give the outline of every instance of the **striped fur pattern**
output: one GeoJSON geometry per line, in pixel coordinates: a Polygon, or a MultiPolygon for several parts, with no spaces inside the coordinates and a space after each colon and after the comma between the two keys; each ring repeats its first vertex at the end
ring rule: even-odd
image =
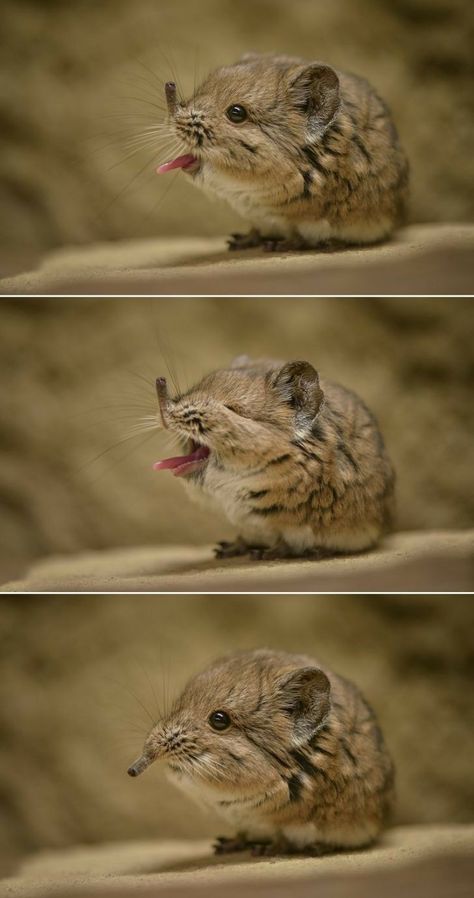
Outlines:
{"type": "Polygon", "coordinates": [[[374,713],[356,686],[308,657],[265,650],[230,655],[216,662],[189,682],[168,716],[157,723],[145,741],[142,768],[158,758],[165,759],[173,781],[202,804],[211,806],[235,829],[235,837],[219,839],[217,851],[259,848],[263,853],[322,852],[340,849],[363,847],[373,842],[386,824],[393,801],[394,769],[374,713]],[[230,727],[216,733],[209,720],[215,710],[227,712],[230,727]]]}
{"type": "Polygon", "coordinates": [[[218,555],[229,556],[250,553],[262,558],[358,552],[373,547],[392,522],[394,476],[376,420],[361,399],[353,392],[337,384],[319,379],[318,372],[307,362],[253,361],[241,356],[230,368],[214,371],[183,396],[168,400],[161,409],[166,426],[183,437],[186,446],[207,445],[211,454],[194,473],[182,478],[193,497],[217,504],[239,531],[236,542],[221,544],[218,555]]]}
{"type": "Polygon", "coordinates": [[[231,65],[212,72],[189,101],[178,104],[170,120],[170,128],[201,163],[188,174],[196,185],[226,199],[252,227],[250,234],[235,236],[230,248],[245,248],[263,243],[267,249],[304,248],[328,243],[363,244],[384,240],[404,220],[408,193],[408,165],[388,108],[368,82],[355,75],[337,71],[323,63],[282,56],[250,55],[231,65]],[[226,110],[234,103],[245,107],[247,119],[238,125],[228,120],[226,110]]]}

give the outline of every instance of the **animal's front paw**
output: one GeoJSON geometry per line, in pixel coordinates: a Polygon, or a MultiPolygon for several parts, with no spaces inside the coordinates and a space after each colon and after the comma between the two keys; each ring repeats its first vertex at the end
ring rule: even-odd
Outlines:
{"type": "Polygon", "coordinates": [[[297,237],[292,238],[276,238],[266,239],[263,243],[263,250],[268,253],[273,252],[280,252],[303,251],[311,249],[311,247],[303,238],[297,237]]]}
{"type": "Polygon", "coordinates": [[[273,547],[260,546],[248,544],[240,538],[233,542],[222,541],[214,548],[215,557],[219,559],[248,556],[251,560],[274,560],[291,558],[295,557],[293,552],[283,543],[279,543],[273,547]]]}
{"type": "Polygon", "coordinates": [[[244,250],[257,247],[261,245],[264,239],[260,233],[255,229],[253,229],[246,234],[234,233],[227,241],[229,251],[235,251],[244,250]]]}
{"type": "Polygon", "coordinates": [[[297,853],[300,853],[282,836],[272,841],[253,842],[251,849],[252,855],[256,857],[280,857],[297,853]]]}
{"type": "Polygon", "coordinates": [[[252,847],[252,856],[264,857],[293,856],[297,855],[315,857],[321,857],[324,855],[333,853],[338,850],[333,846],[321,843],[314,843],[304,847],[297,847],[283,837],[281,837],[272,842],[260,843],[255,843],[252,847]]]}
{"type": "Polygon", "coordinates": [[[283,543],[279,543],[272,547],[254,547],[247,549],[252,559],[267,561],[289,559],[296,560],[300,559],[313,560],[323,560],[334,556],[334,551],[318,547],[308,549],[304,549],[299,552],[296,552],[283,543]]]}
{"type": "Polygon", "coordinates": [[[244,542],[239,539],[233,542],[227,541],[220,541],[214,550],[215,556],[218,559],[222,559],[243,556],[249,554],[250,549],[244,542]]]}
{"type": "Polygon", "coordinates": [[[258,841],[247,839],[244,834],[237,834],[237,836],[229,838],[225,837],[217,837],[216,841],[213,846],[215,854],[220,855],[246,851],[250,851],[252,855],[256,857],[263,856],[270,856],[285,853],[278,849],[277,843],[273,843],[266,841],[258,841]]]}
{"type": "Polygon", "coordinates": [[[215,855],[227,854],[237,852],[245,851],[249,849],[250,843],[242,836],[239,835],[233,838],[221,837],[217,837],[216,841],[213,846],[215,855]]]}
{"type": "Polygon", "coordinates": [[[288,547],[283,544],[278,544],[273,547],[253,547],[248,550],[251,558],[255,560],[265,560],[267,561],[294,558],[294,554],[290,551],[288,547]]]}

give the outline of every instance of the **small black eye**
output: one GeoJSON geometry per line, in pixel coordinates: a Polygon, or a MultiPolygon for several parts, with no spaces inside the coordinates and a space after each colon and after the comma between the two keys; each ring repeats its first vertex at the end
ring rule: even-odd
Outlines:
{"type": "Polygon", "coordinates": [[[220,710],[216,710],[210,714],[209,719],[209,723],[212,728],[218,731],[222,731],[226,729],[230,726],[231,722],[229,715],[224,711],[220,710]]]}
{"type": "Polygon", "coordinates": [[[227,109],[226,114],[229,120],[234,123],[237,124],[241,123],[247,119],[248,115],[246,109],[240,105],[236,104],[232,105],[227,109]]]}

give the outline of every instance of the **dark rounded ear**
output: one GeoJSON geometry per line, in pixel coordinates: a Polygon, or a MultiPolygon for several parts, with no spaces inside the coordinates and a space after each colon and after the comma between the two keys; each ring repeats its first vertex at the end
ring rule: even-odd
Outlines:
{"type": "Polygon", "coordinates": [[[320,409],[324,396],[320,386],[318,373],[310,363],[303,361],[293,361],[286,364],[273,375],[273,385],[280,397],[299,412],[303,412],[312,421],[320,409]]]}
{"type": "Polygon", "coordinates": [[[328,678],[322,670],[314,667],[305,667],[295,671],[282,683],[281,688],[284,701],[284,710],[290,713],[294,719],[295,725],[300,735],[313,732],[321,723],[330,709],[330,683],[328,678]]]}
{"type": "Polygon", "coordinates": [[[290,93],[296,106],[306,112],[310,118],[315,119],[316,123],[322,126],[326,126],[334,116],[340,104],[340,88],[339,79],[334,69],[324,64],[314,63],[304,68],[291,83],[290,93]]]}

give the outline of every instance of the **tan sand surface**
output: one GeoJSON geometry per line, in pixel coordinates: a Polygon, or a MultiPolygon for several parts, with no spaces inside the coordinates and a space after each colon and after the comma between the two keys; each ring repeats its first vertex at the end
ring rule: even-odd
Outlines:
{"type": "MultiPolygon", "coordinates": [[[[209,842],[150,841],[117,843],[97,846],[78,846],[68,850],[44,852],[25,861],[17,874],[0,884],[0,895],[11,898],[35,898],[45,895],[97,895],[182,894],[198,892],[217,894],[252,894],[255,888],[267,886],[271,895],[281,886],[303,895],[317,893],[298,889],[308,883],[318,883],[317,895],[340,895],[329,888],[332,879],[336,884],[350,875],[352,887],[347,893],[358,897],[366,894],[372,876],[390,877],[412,865],[425,862],[425,869],[443,859],[456,858],[456,864],[451,874],[456,876],[458,888],[466,879],[466,862],[474,856],[474,825],[443,825],[397,827],[386,833],[380,844],[369,851],[339,854],[322,858],[254,859],[246,855],[234,855],[223,859],[213,856],[209,842]],[[353,887],[358,881],[365,884],[366,888],[353,887]]],[[[454,879],[447,895],[469,894],[456,888],[454,879]]]]}
{"type": "Polygon", "coordinates": [[[23,579],[9,582],[2,586],[2,591],[26,591],[131,592],[154,591],[214,592],[237,591],[321,591],[463,591],[473,588],[473,564],[474,530],[461,531],[409,532],[393,534],[374,550],[364,554],[318,561],[310,560],[279,561],[215,560],[211,547],[176,546],[127,548],[92,552],[69,556],[54,556],[35,564],[23,579]]]}
{"type": "Polygon", "coordinates": [[[269,254],[256,250],[234,253],[227,252],[225,237],[192,237],[145,239],[102,243],[59,249],[45,256],[37,269],[3,279],[0,288],[6,294],[73,293],[94,295],[107,294],[249,294],[374,294],[471,294],[474,290],[473,260],[474,224],[425,224],[410,226],[397,233],[392,240],[379,246],[347,249],[343,251],[269,254]]]}

